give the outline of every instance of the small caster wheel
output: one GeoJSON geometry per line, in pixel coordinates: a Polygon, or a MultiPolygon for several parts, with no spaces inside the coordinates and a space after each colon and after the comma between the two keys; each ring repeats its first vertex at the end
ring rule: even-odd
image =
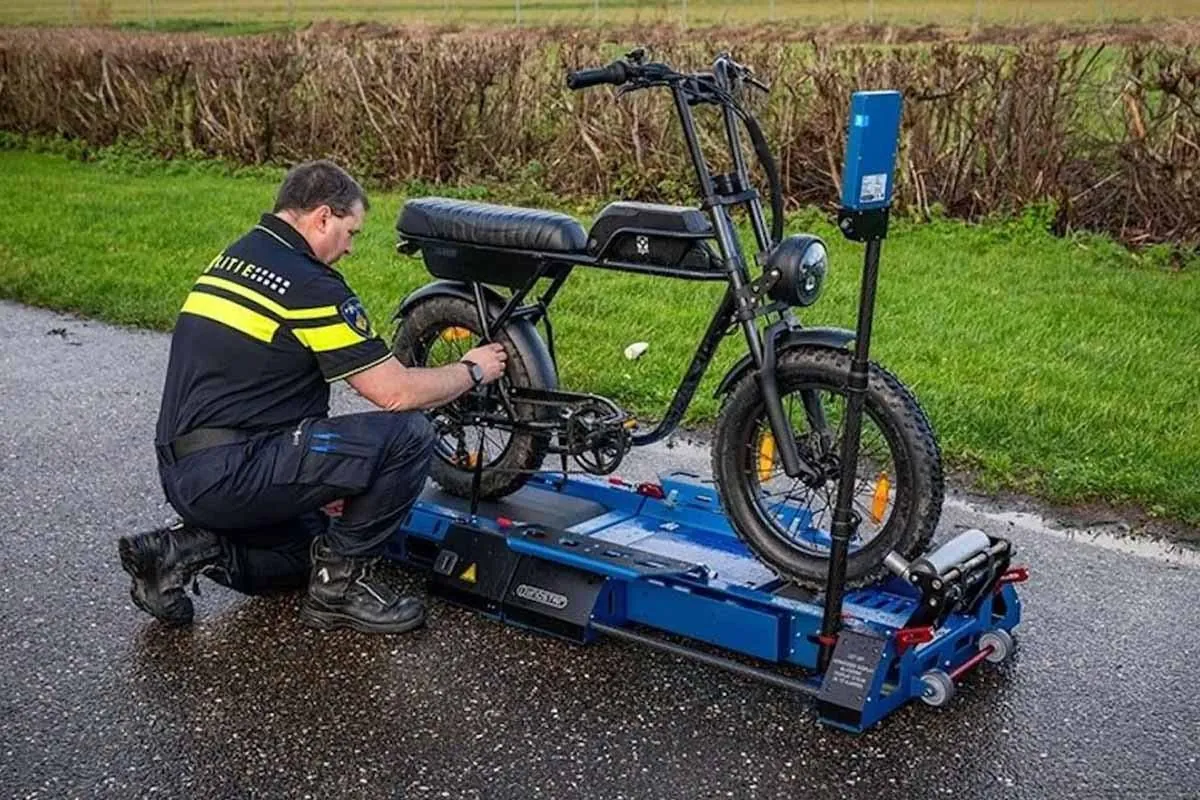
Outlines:
{"type": "Polygon", "coordinates": [[[921,701],[933,707],[942,707],[949,703],[955,693],[955,685],[952,679],[946,672],[934,669],[924,673],[921,677],[923,692],[921,696],[921,701]]]}
{"type": "Polygon", "coordinates": [[[990,646],[993,650],[985,657],[988,662],[998,664],[1008,659],[1013,652],[1015,643],[1011,633],[1001,629],[984,633],[979,639],[979,649],[983,650],[990,646]]]}

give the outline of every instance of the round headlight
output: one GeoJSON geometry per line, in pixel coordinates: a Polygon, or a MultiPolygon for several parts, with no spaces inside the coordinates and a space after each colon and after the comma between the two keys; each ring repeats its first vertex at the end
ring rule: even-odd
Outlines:
{"type": "Polygon", "coordinates": [[[778,278],[768,293],[772,299],[794,306],[808,306],[815,302],[820,295],[828,268],[828,257],[825,245],[819,237],[805,234],[797,234],[789,237],[780,242],[767,259],[766,270],[778,272],[778,278]]]}

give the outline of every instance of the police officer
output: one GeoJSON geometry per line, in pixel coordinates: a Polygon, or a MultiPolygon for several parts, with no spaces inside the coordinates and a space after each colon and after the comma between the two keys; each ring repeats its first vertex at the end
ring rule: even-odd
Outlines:
{"type": "Polygon", "coordinates": [[[437,368],[405,368],[376,334],[359,299],[332,265],[349,253],[369,205],[360,184],[335,164],[324,160],[297,165],[284,179],[271,214],[213,259],[187,296],[174,330],[156,435],[159,472],[166,497],[183,521],[175,526],[119,539],[121,565],[132,577],[131,597],[138,607],[172,626],[191,623],[194,607],[184,588],[201,574],[247,595],[309,586],[299,614],[303,623],[322,629],[348,627],[367,632],[405,632],[424,622],[424,607],[417,598],[404,597],[371,571],[387,539],[410,509],[424,485],[435,439],[432,426],[421,410],[438,406],[502,375],[507,355],[498,343],[472,349],[461,362],[437,368]],[[383,411],[328,418],[329,384],[342,379],[383,411]]]}

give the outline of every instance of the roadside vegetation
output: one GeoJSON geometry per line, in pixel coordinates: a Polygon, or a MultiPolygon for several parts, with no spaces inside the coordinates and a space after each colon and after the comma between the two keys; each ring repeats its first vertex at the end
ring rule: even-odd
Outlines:
{"type": "MultiPolygon", "coordinates": [[[[284,167],[304,159],[331,156],[371,186],[374,210],[345,271],[383,332],[402,296],[429,279],[419,261],[395,254],[393,221],[405,197],[441,194],[563,210],[587,222],[611,198],[694,204],[692,175],[667,96],[644,91],[615,102],[608,88],[572,94],[562,80],[567,69],[604,64],[639,44],[681,69],[700,70],[726,48],[774,87],[769,97],[750,100],[779,159],[789,214],[788,231],[811,230],[827,238],[834,262],[825,297],[802,315],[806,323],[853,327],[862,252],[829,224],[840,181],[848,98],[857,89],[895,88],[906,97],[892,231],[885,246],[873,353],[915,390],[936,426],[949,464],[974,489],[1023,492],[1057,503],[1115,505],[1163,521],[1200,526],[1200,161],[1200,2],[884,0],[835,5],[796,0],[720,3],[399,2],[386,5],[142,0],[15,1],[0,9],[0,239],[0,297],[141,327],[168,331],[197,272],[268,209],[284,167]]],[[[563,384],[612,396],[648,421],[661,416],[718,299],[719,287],[579,269],[553,305],[563,384]],[[621,353],[634,340],[651,344],[636,362],[621,353]]],[[[715,381],[741,353],[732,337],[719,353],[685,423],[702,428],[716,415],[715,381]]],[[[710,143],[722,134],[718,118],[701,116],[701,134],[710,143]]]]}
{"type": "Polygon", "coordinates": [[[717,0],[479,0],[343,0],[334,3],[307,0],[109,0],[8,0],[0,11],[0,23],[135,25],[146,29],[247,26],[299,24],[322,19],[353,20],[369,19],[388,23],[520,25],[530,26],[671,23],[683,25],[741,24],[766,21],[795,23],[854,22],[912,25],[955,24],[982,26],[1021,23],[1052,23],[1095,24],[1165,19],[1200,13],[1197,0],[867,0],[844,0],[838,4],[814,0],[751,0],[734,4],[717,0]]]}
{"type": "MultiPolygon", "coordinates": [[[[869,43],[789,26],[720,29],[700,35],[668,26],[630,30],[579,28],[508,30],[399,29],[378,25],[323,25],[297,32],[233,37],[186,33],[156,34],[111,30],[0,28],[0,130],[26,136],[55,137],[82,147],[133,146],[158,158],[214,158],[246,165],[279,165],[325,155],[380,185],[511,185],[575,203],[613,196],[660,202],[689,202],[694,187],[668,93],[638,92],[615,101],[609,87],[574,94],[564,86],[567,69],[606,64],[636,43],[682,70],[701,70],[725,47],[774,87],[770,95],[747,97],[777,155],[786,197],[792,209],[836,203],[850,96],[856,90],[887,88],[904,92],[903,132],[895,179],[896,210],[922,219],[1012,216],[1031,206],[1053,207],[1052,229],[1061,235],[1081,230],[1104,233],[1136,248],[1160,242],[1185,249],[1200,242],[1200,56],[1186,42],[1195,26],[1158,26],[1151,42],[1102,32],[1076,41],[1052,29],[955,41],[919,31],[869,43]]],[[[700,113],[697,120],[706,142],[724,136],[718,114],[700,113]]]]}
{"type": "MultiPolygon", "coordinates": [[[[1048,232],[1053,212],[1032,208],[1016,216],[975,225],[938,216],[925,223],[899,217],[884,248],[873,354],[914,388],[938,430],[949,463],[971,475],[978,489],[1024,491],[1052,501],[1130,504],[1158,517],[1200,524],[1200,279],[1192,263],[1161,247],[1133,252],[1106,237],[1077,233],[1062,238],[1048,232]]],[[[236,168],[214,162],[155,161],[119,148],[89,151],[90,162],[26,149],[0,151],[0,168],[9,190],[0,195],[0,297],[129,325],[168,330],[194,278],[221,248],[245,231],[270,204],[281,172],[275,167],[236,168]]],[[[611,395],[649,420],[662,413],[717,300],[718,288],[579,269],[553,305],[564,385],[611,395]],[[648,341],[651,347],[639,360],[627,361],[621,351],[632,341],[648,341]]],[[[367,226],[342,267],[383,332],[401,297],[429,279],[419,261],[395,254],[394,221],[406,193],[374,191],[367,226]]],[[[790,217],[788,231],[815,230],[830,244],[833,265],[825,296],[802,316],[806,324],[853,325],[862,247],[843,241],[821,210],[809,208],[790,217]]],[[[715,380],[740,354],[732,338],[720,351],[686,423],[701,427],[713,419],[715,380]]],[[[511,186],[444,189],[411,183],[407,193],[453,191],[462,196],[513,202],[538,200],[511,186]]],[[[555,205],[588,221],[604,201],[562,201],[555,205]]],[[[9,137],[2,142],[28,147],[31,142],[9,137]]]]}

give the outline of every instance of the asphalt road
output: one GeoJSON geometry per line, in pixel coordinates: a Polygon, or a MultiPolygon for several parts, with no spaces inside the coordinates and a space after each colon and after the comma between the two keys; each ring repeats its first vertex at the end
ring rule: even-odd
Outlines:
{"type": "MultiPolygon", "coordinates": [[[[948,710],[911,705],[861,737],[820,727],[807,700],[674,657],[611,641],[584,648],[518,631],[436,604],[428,628],[401,638],[310,631],[295,622],[297,597],[247,600],[206,581],[193,629],[167,631],[132,607],[116,556],[117,536],[171,519],[158,487],[150,444],[169,339],[164,335],[130,331],[0,302],[0,768],[0,795],[14,797],[751,798],[755,797],[1200,798],[1200,709],[1193,676],[1200,662],[1200,559],[1151,546],[1138,556],[951,502],[943,526],[972,525],[1008,533],[1035,575],[1025,589],[1021,647],[1013,664],[972,675],[948,710]]],[[[702,452],[683,446],[643,455],[623,473],[636,476],[704,460],[702,452]]]]}

